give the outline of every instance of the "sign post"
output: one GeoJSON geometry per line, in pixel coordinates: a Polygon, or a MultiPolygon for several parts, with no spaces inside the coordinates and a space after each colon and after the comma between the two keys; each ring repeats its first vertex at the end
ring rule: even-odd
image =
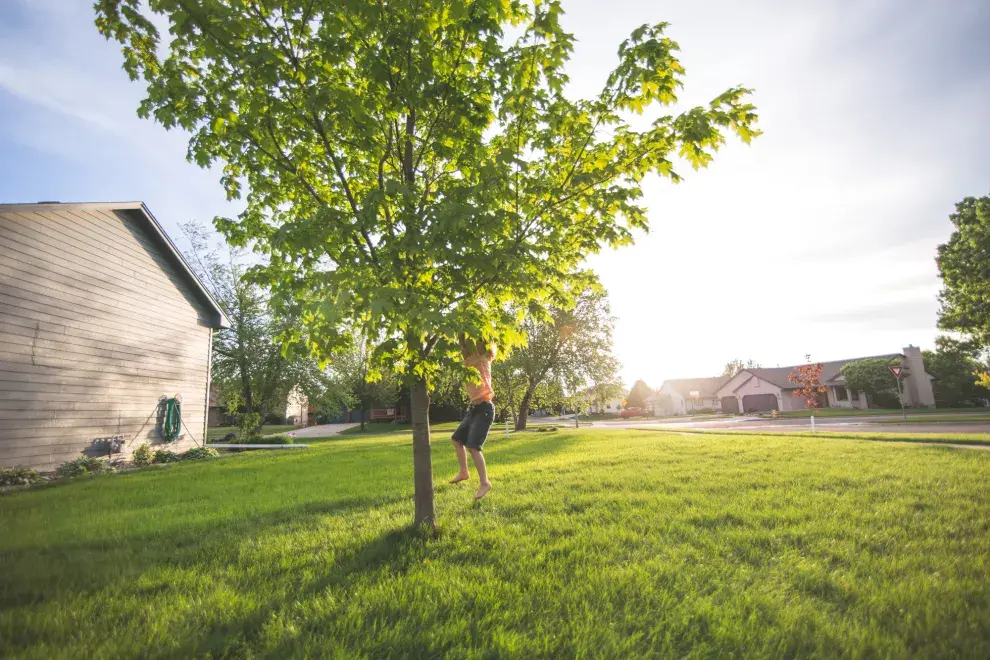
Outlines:
{"type": "Polygon", "coordinates": [[[898,392],[898,397],[902,411],[902,417],[906,422],[906,412],[904,406],[901,387],[901,378],[903,371],[903,366],[897,365],[889,365],[888,368],[894,375],[896,380],[898,392]]]}

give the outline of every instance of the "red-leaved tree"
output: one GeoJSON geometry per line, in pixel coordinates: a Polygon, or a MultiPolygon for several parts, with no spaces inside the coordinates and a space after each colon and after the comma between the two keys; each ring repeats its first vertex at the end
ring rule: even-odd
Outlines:
{"type": "MultiPolygon", "coordinates": [[[[793,392],[793,395],[803,397],[807,408],[817,411],[820,406],[820,395],[827,392],[827,387],[821,384],[821,377],[824,366],[821,362],[796,367],[796,371],[792,372],[788,375],[788,380],[802,386],[793,392]]],[[[810,355],[806,355],[806,359],[810,361],[810,355]]]]}

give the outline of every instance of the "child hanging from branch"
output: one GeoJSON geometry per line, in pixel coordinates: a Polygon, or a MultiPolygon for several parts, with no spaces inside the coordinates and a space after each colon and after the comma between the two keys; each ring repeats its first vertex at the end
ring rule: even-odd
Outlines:
{"type": "Polygon", "coordinates": [[[494,394],[492,387],[491,365],[496,353],[495,343],[487,343],[482,340],[470,340],[461,332],[459,339],[462,355],[466,365],[478,372],[478,380],[466,384],[467,393],[471,401],[471,406],[466,416],[452,435],[452,441],[454,445],[459,465],[459,473],[449,482],[455,484],[468,479],[467,451],[470,453],[479,477],[480,485],[474,500],[480,500],[491,490],[492,486],[488,478],[486,465],[482,450],[494,418],[494,407],[492,401],[494,394]]]}

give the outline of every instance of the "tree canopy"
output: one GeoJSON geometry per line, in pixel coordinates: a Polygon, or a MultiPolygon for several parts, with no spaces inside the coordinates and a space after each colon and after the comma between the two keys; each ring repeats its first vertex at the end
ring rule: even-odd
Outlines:
{"type": "Polygon", "coordinates": [[[948,242],[939,246],[937,260],[939,271],[943,281],[943,289],[940,295],[941,309],[939,315],[939,326],[944,329],[957,331],[970,335],[981,348],[990,347],[990,195],[978,198],[968,197],[957,203],[955,212],[949,216],[955,228],[948,242]]]}
{"type": "Polygon", "coordinates": [[[626,398],[626,408],[645,408],[646,404],[646,400],[654,393],[643,380],[636,380],[626,398]]]}
{"type": "Polygon", "coordinates": [[[747,360],[745,363],[740,359],[733,359],[726,363],[722,375],[731,377],[744,369],[755,368],[759,368],[760,364],[751,359],[747,360]]]}
{"type": "Polygon", "coordinates": [[[529,411],[540,386],[555,383],[550,391],[573,392],[584,389],[595,383],[616,382],[619,363],[612,353],[612,335],[615,319],[611,314],[606,293],[595,289],[589,289],[581,293],[572,307],[551,309],[549,321],[529,317],[522,325],[526,342],[497,367],[500,381],[515,389],[505,393],[518,404],[516,430],[525,430],[529,411]]]}
{"type": "Polygon", "coordinates": [[[932,384],[936,407],[954,407],[983,406],[989,394],[979,383],[980,375],[988,371],[984,353],[972,342],[959,340],[946,336],[941,336],[936,339],[936,350],[922,352],[926,370],[933,378],[932,384]]]}
{"type": "Polygon", "coordinates": [[[848,363],[841,367],[840,372],[845,380],[846,387],[851,390],[865,392],[870,398],[872,403],[882,408],[894,408],[899,406],[897,380],[888,367],[900,364],[900,360],[883,358],[868,358],[848,363]]]}
{"type": "Polygon", "coordinates": [[[707,104],[670,114],[685,75],[664,23],[638,26],[618,48],[616,64],[597,96],[573,100],[565,92],[574,37],[563,29],[559,1],[487,0],[425,3],[420,0],[292,0],[229,3],[225,0],[97,0],[96,25],[102,34],[121,43],[126,73],[148,86],[138,114],[191,133],[188,157],[202,167],[219,166],[228,197],[242,199],[246,208],[235,218],[216,218],[215,225],[236,246],[250,245],[267,259],[252,272],[277,300],[297,306],[301,322],[285,338],[321,357],[349,344],[352,330],[385,337],[374,357],[408,374],[412,401],[417,522],[434,523],[429,444],[427,379],[444,362],[459,364],[458,332],[511,345],[521,342],[520,322],[527,316],[544,318],[587,286],[578,267],[589,253],[632,242],[633,230],[649,228],[641,201],[643,181],[651,174],[679,182],[677,159],[695,168],[707,166],[730,132],[747,142],[758,133],[755,112],[743,87],[731,87],[707,104]],[[170,27],[164,40],[148,10],[170,27]],[[630,122],[631,116],[650,113],[649,121],[630,122]]]}
{"type": "Polygon", "coordinates": [[[342,402],[345,407],[360,410],[360,427],[363,432],[365,425],[365,414],[377,405],[395,406],[399,396],[398,380],[392,371],[375,369],[372,365],[373,343],[365,337],[357,335],[353,347],[336,352],[331,359],[328,369],[347,394],[347,400],[331,399],[327,401],[318,399],[321,408],[329,412],[339,410],[342,402]]]}
{"type": "Polygon", "coordinates": [[[345,394],[311,356],[284,354],[277,339],[284,330],[295,323],[296,319],[282,315],[270,306],[266,291],[245,279],[244,256],[237,251],[211,247],[209,231],[194,221],[181,226],[191,248],[187,253],[193,269],[207,285],[230,320],[230,327],[213,333],[211,373],[212,384],[219,393],[221,404],[231,412],[251,416],[246,426],[253,430],[264,423],[266,416],[284,414],[289,393],[296,387],[307,396],[339,401],[345,394]]]}

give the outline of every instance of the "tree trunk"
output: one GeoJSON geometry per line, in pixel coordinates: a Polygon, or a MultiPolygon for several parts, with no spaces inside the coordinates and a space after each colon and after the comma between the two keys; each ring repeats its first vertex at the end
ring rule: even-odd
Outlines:
{"type": "Polygon", "coordinates": [[[254,412],[253,395],[249,376],[246,367],[242,366],[241,369],[242,393],[244,397],[246,411],[249,415],[254,412]]]}
{"type": "Polygon", "coordinates": [[[534,394],[536,385],[531,383],[527,388],[521,401],[518,415],[515,426],[515,431],[522,431],[526,429],[530,405],[534,394]]]}
{"type": "Polygon", "coordinates": [[[429,418],[429,397],[425,378],[419,376],[411,388],[411,413],[413,433],[414,481],[415,489],[415,522],[417,526],[424,525],[436,529],[431,456],[429,418]]]}

